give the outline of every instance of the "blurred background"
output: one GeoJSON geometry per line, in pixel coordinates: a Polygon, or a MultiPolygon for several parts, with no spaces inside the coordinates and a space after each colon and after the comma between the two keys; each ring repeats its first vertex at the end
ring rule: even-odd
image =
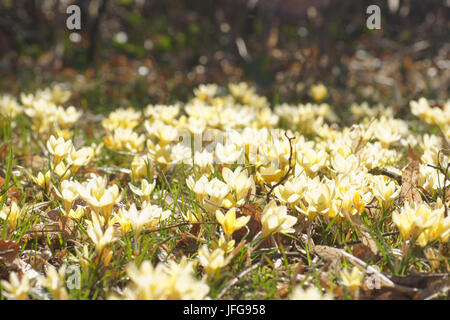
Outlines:
{"type": "Polygon", "coordinates": [[[259,94],[266,95],[273,104],[284,102],[294,103],[311,101],[308,91],[312,84],[322,83],[328,87],[329,95],[327,101],[337,109],[345,110],[352,102],[382,103],[393,107],[400,112],[406,108],[410,100],[423,96],[436,100],[449,98],[450,61],[449,20],[450,0],[169,0],[0,0],[0,92],[15,93],[34,90],[56,82],[67,83],[74,91],[71,104],[97,112],[105,111],[121,106],[145,107],[148,103],[171,103],[192,97],[192,89],[202,83],[217,83],[223,85],[233,82],[246,81],[256,87],[259,94]],[[81,10],[81,30],[75,33],[66,27],[67,6],[77,4],[81,10]],[[381,9],[381,30],[370,30],[366,28],[367,6],[377,4],[381,9]]]}

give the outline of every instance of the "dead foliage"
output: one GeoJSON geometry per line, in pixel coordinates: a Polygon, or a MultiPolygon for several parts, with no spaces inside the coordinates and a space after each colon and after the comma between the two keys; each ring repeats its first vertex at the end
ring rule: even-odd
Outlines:
{"type": "Polygon", "coordinates": [[[418,181],[419,175],[419,170],[420,158],[416,151],[410,147],[409,150],[409,163],[406,168],[402,172],[402,185],[400,194],[399,198],[400,198],[402,202],[407,202],[420,204],[424,202],[416,186],[418,181]]]}

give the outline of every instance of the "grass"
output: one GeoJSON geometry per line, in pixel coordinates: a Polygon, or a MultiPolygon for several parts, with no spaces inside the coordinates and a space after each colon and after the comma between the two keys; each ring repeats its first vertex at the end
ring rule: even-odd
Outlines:
{"type": "MultiPolygon", "coordinates": [[[[84,208],[81,218],[70,218],[61,213],[64,203],[53,189],[62,190],[62,179],[51,164],[55,159],[52,153],[45,155],[46,142],[53,129],[38,134],[32,127],[33,119],[21,113],[16,119],[1,118],[0,173],[2,178],[0,210],[6,214],[0,221],[1,235],[0,246],[10,240],[19,245],[14,261],[7,261],[0,247],[0,278],[6,281],[0,283],[0,299],[20,297],[5,287],[15,269],[14,264],[20,261],[41,276],[30,279],[30,287],[25,298],[80,299],[128,298],[126,290],[140,291],[131,286],[130,264],[140,266],[149,260],[154,267],[161,264],[170,269],[170,263],[179,264],[183,256],[193,263],[190,273],[195,281],[202,281],[208,285],[208,296],[214,299],[288,299],[296,287],[315,287],[321,292],[331,292],[336,299],[377,298],[377,291],[368,289],[362,281],[357,292],[351,290],[344,284],[340,270],[353,268],[354,263],[346,258],[329,259],[317,253],[317,245],[329,250],[339,248],[359,258],[369,265],[377,266],[383,274],[409,276],[414,273],[433,274],[448,272],[448,242],[433,239],[423,248],[410,241],[408,250],[392,219],[392,212],[404,206],[397,201],[388,208],[381,208],[377,201],[367,200],[358,215],[361,221],[358,226],[341,215],[329,216],[325,213],[318,213],[316,219],[306,224],[307,218],[293,206],[286,207],[287,214],[298,219],[293,229],[276,232],[265,238],[261,238],[263,210],[268,203],[266,197],[271,183],[257,180],[262,166],[243,164],[255,188],[235,206],[239,216],[251,216],[245,232],[235,231],[230,239],[236,240],[229,251],[218,255],[212,264],[224,259],[229,261],[220,266],[214,274],[208,273],[205,264],[199,257],[199,249],[205,245],[211,252],[224,234],[224,228],[217,222],[214,213],[206,213],[210,197],[203,198],[185,182],[192,174],[197,182],[205,171],[197,164],[168,164],[159,158],[154,158],[146,164],[143,176],[139,178],[132,165],[136,156],[143,156],[161,142],[143,131],[142,119],[133,131],[146,135],[146,142],[152,141],[138,152],[107,145],[75,173],[69,165],[65,171],[70,173],[70,181],[86,182],[90,172],[107,177],[108,187],[117,185],[121,196],[112,209],[114,217],[134,204],[142,210],[146,206],[138,195],[132,192],[129,183],[139,188],[142,178],[157,182],[150,201],[155,207],[171,212],[169,216],[150,227],[147,222],[141,232],[126,232],[118,220],[107,220],[101,225],[102,238],[111,226],[115,241],[108,241],[101,249],[92,237],[89,224],[94,222],[96,208],[80,194],[71,208],[84,208]],[[42,287],[42,279],[50,277],[50,266],[57,268],[73,267],[77,276],[75,287],[69,285],[72,274],[68,272],[60,276],[57,288],[46,287],[43,294],[33,294],[32,288],[42,287]],[[50,190],[38,185],[30,178],[48,170],[52,173],[50,190]],[[15,201],[21,210],[16,224],[11,223],[9,209],[15,201]],[[356,247],[366,240],[359,236],[363,230],[367,230],[368,238],[378,250],[374,252],[367,246],[356,247]],[[202,213],[205,220],[187,221],[184,217],[191,209],[199,220],[202,213]],[[34,156],[43,164],[35,168],[29,163],[34,156]],[[431,261],[425,250],[433,253],[438,264],[431,261]],[[246,204],[254,211],[254,215],[244,211],[246,204]],[[308,239],[306,230],[310,224],[312,239],[308,239]],[[401,259],[392,252],[396,250],[404,253],[401,259]],[[33,211],[32,206],[42,206],[33,211]]],[[[89,124],[85,119],[80,119],[71,137],[76,149],[95,143],[102,143],[107,133],[100,123],[89,124]],[[87,125],[93,126],[92,133],[87,135],[87,125]]],[[[318,177],[323,184],[327,177],[333,181],[332,164],[328,162],[311,178],[318,177]]],[[[223,165],[214,164],[207,180],[225,181],[223,165]]],[[[289,119],[282,118],[283,128],[293,127],[298,139],[302,134],[301,127],[293,126],[289,119]]],[[[425,130],[416,118],[415,131],[407,133],[420,138],[425,130]]],[[[297,174],[287,164],[284,169],[286,181],[292,181],[297,174]]],[[[319,136],[308,132],[303,135],[319,146],[321,140],[319,136]]],[[[269,199],[276,201],[278,209],[284,207],[280,197],[271,192],[269,199]]],[[[399,155],[404,154],[405,148],[398,144],[391,148],[399,155]]],[[[216,207],[226,213],[224,202],[216,207]]],[[[234,191],[229,193],[235,200],[239,193],[234,191]]],[[[22,270],[22,280],[30,275],[22,270]]],[[[336,156],[327,151],[328,160],[336,156]]],[[[299,164],[298,156],[294,156],[292,161],[299,164]]],[[[302,192],[298,201],[306,201],[302,192]]],[[[303,192],[309,192],[310,185],[306,185],[303,192]]],[[[284,153],[285,162],[291,156],[284,153]]],[[[171,143],[169,151],[173,150],[175,143],[171,143]]],[[[232,164],[231,171],[240,166],[232,164]]],[[[448,292],[440,297],[448,299],[448,292]]],[[[368,193],[370,185],[363,186],[368,193]]],[[[171,297],[172,290],[165,297],[171,297]]]]}

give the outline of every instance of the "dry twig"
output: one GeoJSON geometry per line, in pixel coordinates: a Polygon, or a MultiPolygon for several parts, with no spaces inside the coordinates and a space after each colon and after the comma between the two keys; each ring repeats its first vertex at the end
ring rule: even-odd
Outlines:
{"type": "Polygon", "coordinates": [[[285,175],[281,178],[279,182],[272,186],[266,196],[266,201],[269,202],[271,193],[272,193],[275,188],[283,183],[288,177],[293,168],[292,161],[293,151],[292,140],[296,139],[294,138],[296,137],[289,137],[287,136],[287,132],[285,132],[285,135],[289,142],[290,149],[289,164],[289,168],[285,175]]]}

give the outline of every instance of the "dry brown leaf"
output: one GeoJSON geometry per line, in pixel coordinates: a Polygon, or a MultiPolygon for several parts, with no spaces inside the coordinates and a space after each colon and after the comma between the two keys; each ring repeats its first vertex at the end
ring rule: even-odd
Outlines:
{"type": "Polygon", "coordinates": [[[418,181],[419,175],[419,170],[420,158],[415,149],[409,148],[409,156],[410,162],[407,167],[403,170],[402,175],[402,185],[400,194],[400,198],[402,202],[407,202],[420,204],[424,202],[423,201],[419,192],[416,187],[418,181]]]}
{"type": "Polygon", "coordinates": [[[171,254],[178,258],[188,254],[193,254],[198,251],[199,244],[199,240],[198,238],[201,233],[202,227],[198,224],[194,224],[191,228],[190,232],[185,232],[181,231],[176,234],[181,238],[175,242],[175,246],[171,254]],[[192,233],[192,231],[195,232],[196,233],[192,233]]]}
{"type": "Polygon", "coordinates": [[[200,235],[203,230],[203,225],[201,224],[193,224],[190,229],[189,232],[191,234],[195,237],[199,238],[200,235]]]}
{"type": "MultiPolygon", "coordinates": [[[[428,260],[430,264],[434,269],[438,269],[440,265],[439,252],[433,248],[431,247],[424,249],[424,254],[425,256],[428,260]]],[[[443,256],[442,259],[443,260],[444,260],[443,256]]]]}
{"type": "Polygon", "coordinates": [[[403,286],[422,289],[426,289],[426,288],[436,281],[440,281],[441,283],[446,285],[450,285],[450,275],[447,273],[417,273],[404,276],[390,276],[390,279],[395,283],[403,286]]]}
{"type": "Polygon", "coordinates": [[[47,158],[37,155],[24,155],[20,162],[27,168],[31,168],[33,170],[41,170],[41,169],[46,167],[46,164],[48,160],[47,158]]]}
{"type": "Polygon", "coordinates": [[[390,279],[395,282],[397,286],[409,287],[410,288],[415,288],[416,292],[412,299],[419,300],[430,299],[437,295],[442,294],[448,294],[450,287],[450,278],[448,273],[418,273],[405,276],[390,276],[390,279]]]}
{"type": "MultiPolygon", "coordinates": [[[[7,198],[11,200],[12,201],[18,202],[22,195],[21,191],[14,186],[13,186],[9,188],[7,192],[7,198]]],[[[5,179],[2,177],[0,177],[0,187],[4,187],[5,179]]],[[[11,181],[10,182],[11,184],[11,181]]]]}
{"type": "Polygon", "coordinates": [[[76,231],[74,223],[68,216],[64,216],[59,208],[54,208],[56,209],[49,210],[46,215],[47,215],[48,219],[49,219],[58,223],[58,227],[59,227],[58,231],[60,231],[62,236],[64,240],[71,238],[73,238],[75,231],[76,231]]]}
{"type": "Polygon", "coordinates": [[[31,265],[37,272],[43,271],[44,266],[49,262],[47,262],[52,256],[52,252],[49,250],[24,250],[21,256],[23,261],[31,265]]]}
{"type": "Polygon", "coordinates": [[[47,234],[52,242],[57,242],[58,238],[58,234],[60,230],[59,224],[55,222],[51,223],[40,223],[34,226],[30,229],[27,232],[22,238],[21,242],[27,242],[29,243],[37,240],[40,243],[45,244],[47,241],[47,234]]]}
{"type": "Polygon", "coordinates": [[[286,284],[280,284],[280,286],[277,290],[277,295],[281,298],[286,298],[289,292],[288,287],[286,284]]]}
{"type": "Polygon", "coordinates": [[[292,276],[293,285],[296,285],[298,281],[298,275],[301,275],[306,268],[305,267],[303,264],[303,261],[300,259],[295,266],[292,276]]]}
{"type": "Polygon", "coordinates": [[[76,234],[77,230],[74,223],[71,219],[66,216],[62,215],[59,208],[49,210],[49,211],[41,216],[48,221],[44,223],[41,222],[29,229],[22,239],[22,242],[31,242],[36,240],[40,243],[47,243],[47,238],[58,248],[60,247],[59,238],[59,234],[65,240],[72,239],[76,238],[76,234]]]}
{"type": "Polygon", "coordinates": [[[53,259],[55,261],[51,261],[51,263],[61,264],[66,257],[68,253],[67,250],[67,248],[63,249],[60,249],[56,250],[53,259]]]}
{"type": "Polygon", "coordinates": [[[246,243],[246,240],[244,240],[240,242],[233,250],[230,254],[230,257],[233,257],[237,255],[241,249],[246,243]]]}
{"type": "Polygon", "coordinates": [[[366,245],[362,243],[358,244],[356,244],[352,246],[351,245],[352,254],[356,257],[364,261],[370,261],[374,259],[375,255],[371,249],[366,245]]]}
{"type": "Polygon", "coordinates": [[[13,262],[15,258],[17,258],[20,246],[20,245],[12,241],[8,241],[0,240],[0,262],[9,264],[13,262]]]}
{"type": "Polygon", "coordinates": [[[331,262],[338,260],[340,260],[342,256],[342,252],[341,249],[335,248],[329,246],[321,245],[316,245],[315,248],[315,253],[321,258],[326,261],[331,262]]]}
{"type": "Polygon", "coordinates": [[[344,210],[344,214],[346,217],[352,224],[354,226],[359,239],[361,240],[363,244],[367,246],[372,252],[375,256],[378,252],[378,247],[376,243],[373,239],[370,233],[371,232],[368,232],[367,228],[361,220],[359,215],[352,215],[348,213],[348,212],[344,210]]]}
{"type": "Polygon", "coordinates": [[[372,290],[368,290],[364,293],[368,293],[362,298],[366,299],[373,300],[410,300],[411,298],[410,296],[391,287],[381,287],[383,288],[372,290]]]}
{"type": "Polygon", "coordinates": [[[321,279],[328,279],[340,269],[341,259],[343,255],[341,249],[335,248],[329,246],[321,245],[314,245],[314,253],[322,259],[327,262],[328,270],[321,273],[321,279]]]}
{"type": "Polygon", "coordinates": [[[245,267],[248,268],[252,266],[252,260],[251,256],[253,251],[253,247],[252,249],[251,245],[248,245],[247,247],[246,254],[245,267]]]}
{"type": "MultiPolygon", "coordinates": [[[[247,203],[242,206],[238,212],[238,217],[243,216],[250,216],[250,219],[246,226],[249,230],[249,235],[247,236],[251,239],[258,233],[260,232],[262,228],[261,219],[260,214],[261,216],[261,209],[254,204],[247,203]]],[[[234,233],[233,237],[238,243],[247,232],[247,228],[243,228],[238,230],[234,233]]]]}

